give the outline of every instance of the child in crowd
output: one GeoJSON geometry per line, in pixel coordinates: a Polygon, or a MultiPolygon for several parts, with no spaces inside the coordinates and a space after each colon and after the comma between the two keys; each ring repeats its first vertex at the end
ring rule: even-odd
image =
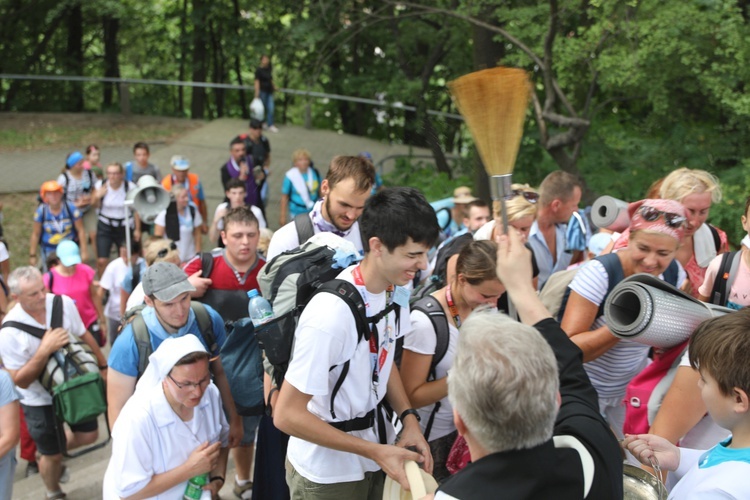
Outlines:
{"type": "Polygon", "coordinates": [[[102,167],[100,161],[100,150],[97,145],[92,144],[86,147],[85,154],[85,159],[83,165],[84,169],[92,171],[95,175],[98,180],[102,180],[104,176],[102,167]]]}
{"type": "MultiPolygon", "coordinates": [[[[149,163],[150,151],[148,144],[144,142],[138,142],[133,146],[134,161],[130,161],[124,164],[125,172],[125,181],[137,184],[140,178],[145,175],[152,175],[157,182],[161,182],[162,176],[159,169],[154,165],[149,163]]],[[[142,223],[141,228],[142,234],[153,234],[153,224],[142,223]]]]}
{"type": "MultiPolygon", "coordinates": [[[[740,309],[750,305],[750,295],[746,292],[750,287],[750,250],[743,244],[738,252],[739,261],[734,278],[731,283],[727,282],[727,292],[723,301],[720,305],[735,309],[740,309]]],[[[712,292],[717,276],[725,274],[719,272],[725,254],[719,254],[711,261],[706,271],[703,283],[699,288],[699,297],[701,301],[714,303],[712,292]]],[[[744,213],[741,217],[742,228],[750,234],[750,196],[746,200],[744,213]]],[[[728,264],[732,264],[734,255],[728,255],[728,264]]]]}
{"type": "Polygon", "coordinates": [[[293,167],[287,171],[283,182],[280,209],[280,226],[284,226],[298,215],[309,212],[320,197],[320,190],[321,178],[319,172],[313,167],[309,151],[302,149],[297,149],[292,156],[293,167]]]}
{"type": "Polygon", "coordinates": [[[651,434],[627,436],[622,445],[644,464],[650,465],[651,460],[656,459],[663,470],[675,471],[680,480],[669,494],[669,499],[714,498],[750,498],[750,483],[747,479],[750,469],[750,339],[747,333],[750,328],[750,309],[743,310],[705,321],[695,331],[690,341],[689,349],[691,366],[700,372],[699,388],[710,415],[716,423],[730,431],[733,435],[707,451],[679,448],[665,439],[651,434]]]}
{"type": "MultiPolygon", "coordinates": [[[[245,206],[246,186],[245,182],[237,178],[232,178],[226,183],[225,190],[225,195],[228,201],[220,203],[216,208],[213,220],[209,230],[209,240],[216,243],[218,247],[224,247],[220,234],[224,227],[223,217],[229,209],[238,207],[245,206]]],[[[259,229],[267,228],[267,224],[265,218],[261,209],[254,205],[250,205],[251,210],[258,220],[259,229]]]]}

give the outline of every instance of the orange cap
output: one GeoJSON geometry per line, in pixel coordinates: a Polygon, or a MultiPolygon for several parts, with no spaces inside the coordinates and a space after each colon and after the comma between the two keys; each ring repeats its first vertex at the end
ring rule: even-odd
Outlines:
{"type": "Polygon", "coordinates": [[[61,185],[56,181],[47,181],[42,184],[40,191],[40,198],[44,199],[45,194],[49,192],[54,192],[58,191],[62,193],[64,191],[61,185]]]}

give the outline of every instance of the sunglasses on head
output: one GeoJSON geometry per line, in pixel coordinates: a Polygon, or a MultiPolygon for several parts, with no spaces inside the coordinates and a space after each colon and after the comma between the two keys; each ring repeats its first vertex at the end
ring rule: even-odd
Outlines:
{"type": "Polygon", "coordinates": [[[511,193],[512,197],[521,196],[528,202],[534,204],[538,202],[540,196],[538,193],[529,191],[521,190],[512,190],[511,193]]]}
{"type": "Polygon", "coordinates": [[[663,215],[665,222],[669,227],[678,228],[682,226],[686,221],[686,217],[675,213],[662,211],[650,206],[643,206],[639,208],[639,213],[646,221],[651,222],[658,220],[663,215]]]}
{"type": "Polygon", "coordinates": [[[169,247],[159,250],[157,254],[157,258],[165,258],[168,254],[170,251],[174,251],[177,250],[177,246],[175,242],[171,242],[169,246],[169,247]]]}

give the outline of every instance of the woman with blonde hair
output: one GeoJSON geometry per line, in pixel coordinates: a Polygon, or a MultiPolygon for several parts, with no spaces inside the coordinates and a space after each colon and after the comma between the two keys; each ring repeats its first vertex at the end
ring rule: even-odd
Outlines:
{"type": "Polygon", "coordinates": [[[607,254],[590,261],[578,271],[569,286],[570,293],[561,323],[562,328],[583,353],[584,366],[599,397],[600,410],[618,436],[622,435],[625,413],[623,402],[627,385],[647,364],[649,347],[629,340],[621,340],[610,332],[601,308],[613,286],[629,276],[639,273],[646,273],[659,277],[673,285],[684,282],[686,274],[675,258],[686,231],[686,209],[675,200],[647,199],[630,204],[630,237],[627,247],[614,254],[607,254]]]}
{"type": "Polygon", "coordinates": [[[313,167],[310,153],[305,149],[296,149],[292,155],[292,168],[287,171],[283,182],[280,209],[280,226],[283,226],[300,214],[308,213],[320,197],[320,190],[321,178],[319,172],[313,167]]]}
{"type": "MultiPolygon", "coordinates": [[[[660,188],[660,198],[679,201],[684,207],[687,219],[684,238],[675,256],[687,273],[688,282],[680,284],[684,290],[698,298],[698,290],[704,279],[707,267],[716,255],[728,251],[728,240],[725,232],[706,223],[712,203],[720,203],[722,196],[718,178],[703,170],[681,168],[674,171],[664,178],[660,188]]],[[[614,251],[627,247],[629,233],[625,231],[614,245],[614,251]]]]}
{"type": "Polygon", "coordinates": [[[400,371],[403,384],[410,401],[420,414],[422,429],[429,444],[434,461],[433,475],[439,481],[447,478],[446,460],[457,434],[453,419],[452,409],[447,397],[447,372],[451,367],[457,344],[461,322],[466,319],[473,310],[480,306],[495,306],[505,289],[496,274],[497,245],[491,241],[472,241],[462,249],[458,255],[455,275],[447,285],[419,301],[411,313],[412,333],[406,337],[400,371]],[[445,353],[437,353],[438,335],[433,321],[447,321],[448,343],[445,353]],[[426,300],[425,307],[442,307],[443,317],[432,318],[420,305],[426,300]],[[434,356],[442,354],[436,365],[432,366],[434,356]]]}
{"type": "MultiPolygon", "coordinates": [[[[505,202],[507,218],[509,225],[514,227],[522,236],[524,242],[527,240],[530,229],[536,217],[537,211],[537,203],[539,199],[539,193],[535,190],[526,184],[513,184],[511,193],[513,197],[505,202]]],[[[482,240],[486,239],[493,240],[495,225],[496,221],[502,221],[502,204],[497,200],[493,202],[493,214],[494,220],[488,222],[475,233],[474,240],[482,240]]]]}

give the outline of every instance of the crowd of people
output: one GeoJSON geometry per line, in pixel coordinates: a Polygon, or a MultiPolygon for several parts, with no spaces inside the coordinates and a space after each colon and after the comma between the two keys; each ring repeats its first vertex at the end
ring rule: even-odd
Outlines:
{"type": "MultiPolygon", "coordinates": [[[[380,187],[370,154],[334,157],[323,176],[306,149],[295,150],[281,187],[279,229],[270,233],[266,215],[271,148],[260,121],[252,119],[248,131],[229,140],[229,160],[219,168],[225,196],[210,219],[203,184],[185,156],[172,156],[168,176],[151,163],[148,144],[135,143],[132,162],[101,164],[98,146],[68,155],[59,178],[42,183],[30,239],[29,265],[3,271],[3,324],[0,341],[0,498],[10,496],[17,439],[30,474],[38,469],[50,499],[65,498],[63,452],[98,439],[96,420],[66,429],[61,448],[51,397],[38,381],[50,355],[75,336],[91,350],[106,381],[107,415],[114,443],[103,486],[103,498],[177,498],[196,484],[215,497],[227,481],[238,498],[274,499],[382,498],[386,476],[408,490],[404,463],[414,460],[440,484],[433,498],[496,498],[499,490],[514,498],[623,498],[623,446],[632,462],[660,463],[673,498],[750,497],[742,475],[747,469],[750,417],[750,341],[742,337],[750,322],[745,310],[707,321],[685,343],[670,349],[654,349],[612,335],[602,308],[614,285],[638,273],[649,274],[705,302],[716,302],[714,283],[722,278],[728,236],[707,222],[711,205],[722,201],[718,179],[701,170],[677,169],[628,207],[629,227],[622,234],[595,227],[580,206],[584,188],[578,178],[561,170],[550,173],[537,188],[514,183],[509,199],[489,205],[463,186],[454,190],[450,220],[441,226],[433,208],[417,188],[380,187]],[[265,411],[244,411],[234,399],[220,353],[233,323],[248,316],[248,292],[260,289],[259,277],[266,264],[323,233],[349,244],[361,258],[337,275],[361,297],[369,324],[364,338],[348,304],[334,294],[318,293],[302,306],[283,382],[265,373],[265,411]],[[642,428],[628,421],[626,394],[633,379],[666,354],[681,360],[657,414],[642,428]],[[152,220],[126,215],[125,200],[145,174],[169,192],[170,204],[152,220]],[[565,272],[564,301],[553,312],[543,299],[565,272]],[[63,328],[50,327],[53,296],[64,295],[63,328]],[[16,322],[47,330],[41,339],[26,333],[16,322]],[[234,459],[235,477],[226,477],[228,457],[234,459]]],[[[750,304],[750,238],[739,254],[737,270],[720,305],[739,310],[750,304]]],[[[262,64],[257,92],[271,110],[273,86],[262,83],[271,70],[262,64]]],[[[750,230],[750,196],[740,222],[750,230]]]]}

